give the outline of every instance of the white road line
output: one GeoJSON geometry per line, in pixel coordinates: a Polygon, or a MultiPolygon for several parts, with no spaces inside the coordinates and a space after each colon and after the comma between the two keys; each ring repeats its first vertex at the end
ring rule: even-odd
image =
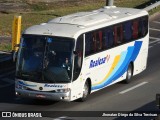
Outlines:
{"type": "Polygon", "coordinates": [[[151,44],[159,42],[159,40],[153,40],[155,41],[150,41],[149,44],[151,44]]]}
{"type": "Polygon", "coordinates": [[[149,37],[150,39],[159,40],[160,42],[160,38],[154,37],[149,37]]]}
{"type": "Polygon", "coordinates": [[[123,91],[119,92],[119,94],[123,94],[128,92],[143,85],[147,84],[149,82],[143,82],[141,83],[136,85],[130,88],[123,91]]]}
{"type": "Polygon", "coordinates": [[[153,23],[155,23],[160,24],[160,22],[158,21],[153,21],[153,23]]]}
{"type": "Polygon", "coordinates": [[[150,30],[159,31],[160,33],[160,29],[150,28],[148,29],[150,30]]]}
{"type": "Polygon", "coordinates": [[[154,40],[155,41],[150,41],[149,44],[154,44],[152,43],[159,42],[160,40],[160,38],[153,37],[149,37],[149,38],[154,40]]]}
{"type": "Polygon", "coordinates": [[[152,48],[154,46],[149,46],[149,48],[152,48]]]}
{"type": "Polygon", "coordinates": [[[67,118],[67,116],[63,116],[58,118],[52,119],[55,120],[62,120],[67,118]]]}
{"type": "Polygon", "coordinates": [[[155,41],[150,41],[149,44],[151,44],[159,42],[159,40],[153,40],[155,41]]]}

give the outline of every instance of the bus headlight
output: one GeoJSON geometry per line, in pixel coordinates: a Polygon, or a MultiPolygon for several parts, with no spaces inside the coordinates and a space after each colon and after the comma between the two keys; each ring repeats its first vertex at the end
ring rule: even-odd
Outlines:
{"type": "Polygon", "coordinates": [[[54,90],[57,92],[61,93],[65,93],[70,91],[70,88],[65,88],[67,89],[60,89],[54,90]]]}
{"type": "Polygon", "coordinates": [[[27,87],[19,84],[15,84],[15,86],[16,88],[26,90],[27,88],[27,87]]]}

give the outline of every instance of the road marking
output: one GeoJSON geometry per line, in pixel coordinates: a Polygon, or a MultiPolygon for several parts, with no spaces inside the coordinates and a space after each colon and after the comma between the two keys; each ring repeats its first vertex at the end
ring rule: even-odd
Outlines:
{"type": "Polygon", "coordinates": [[[1,75],[0,74],[0,78],[7,76],[11,74],[15,73],[15,71],[12,71],[5,74],[1,75]]]}
{"type": "Polygon", "coordinates": [[[155,41],[150,41],[149,44],[154,44],[152,43],[159,42],[160,40],[160,38],[153,37],[149,37],[149,38],[154,40],[155,41]]]}
{"type": "Polygon", "coordinates": [[[148,29],[150,30],[159,31],[160,33],[160,29],[150,28],[148,29]]]}
{"type": "Polygon", "coordinates": [[[159,40],[160,42],[160,38],[154,37],[149,37],[150,39],[159,40]]]}
{"type": "Polygon", "coordinates": [[[130,88],[123,91],[119,92],[119,94],[123,94],[135,89],[136,88],[137,88],[148,83],[149,82],[143,82],[141,83],[136,85],[130,88]]]}
{"type": "Polygon", "coordinates": [[[149,46],[149,48],[152,48],[154,46],[149,46]]]}
{"type": "Polygon", "coordinates": [[[156,23],[160,24],[160,22],[158,21],[153,21],[153,23],[156,23]]]}
{"type": "Polygon", "coordinates": [[[65,119],[63,120],[67,119],[67,116],[61,116],[63,117],[59,117],[52,120],[62,120],[65,119]]]}

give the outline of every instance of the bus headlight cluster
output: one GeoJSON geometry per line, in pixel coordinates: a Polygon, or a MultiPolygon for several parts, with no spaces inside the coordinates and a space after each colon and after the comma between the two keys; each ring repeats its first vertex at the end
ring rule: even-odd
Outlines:
{"type": "Polygon", "coordinates": [[[27,88],[27,87],[19,84],[15,84],[15,86],[16,88],[26,90],[27,88]]]}
{"type": "Polygon", "coordinates": [[[67,89],[60,89],[54,90],[57,92],[61,93],[65,93],[70,91],[70,88],[65,88],[67,89]]]}

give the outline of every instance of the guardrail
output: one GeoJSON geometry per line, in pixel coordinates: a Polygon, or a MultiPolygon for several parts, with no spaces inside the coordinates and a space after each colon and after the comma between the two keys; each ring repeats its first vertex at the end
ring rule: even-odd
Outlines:
{"type": "Polygon", "coordinates": [[[149,11],[153,9],[154,8],[158,7],[160,5],[160,1],[158,2],[157,2],[145,8],[144,9],[144,10],[149,11]]]}

